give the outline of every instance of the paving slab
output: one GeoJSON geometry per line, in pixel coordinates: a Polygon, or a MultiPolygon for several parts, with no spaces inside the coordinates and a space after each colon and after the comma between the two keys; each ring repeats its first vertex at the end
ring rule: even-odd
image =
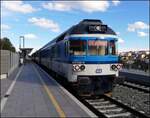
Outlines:
{"type": "MultiPolygon", "coordinates": [[[[72,96],[61,86],[51,77],[47,74],[37,65],[33,63],[29,63],[25,65],[23,65],[22,70],[19,75],[13,88],[10,94],[7,98],[5,105],[1,112],[1,117],[60,117],[60,113],[59,112],[58,107],[60,107],[64,113],[66,117],[83,117],[96,116],[84,106],[72,96]],[[50,91],[52,95],[54,100],[50,99],[50,95],[49,95],[47,91],[50,91]],[[44,87],[46,86],[49,89],[46,91],[44,87]],[[56,102],[58,103],[56,106],[56,102]],[[44,85],[42,84],[45,83],[44,85]]],[[[2,100],[3,102],[6,98],[2,98],[1,102],[2,100]]]]}
{"type": "Polygon", "coordinates": [[[8,88],[13,81],[20,68],[19,66],[18,68],[17,68],[10,74],[8,78],[2,79],[0,79],[0,98],[2,98],[6,92],[8,88]]]}
{"type": "Polygon", "coordinates": [[[4,117],[32,117],[41,116],[46,117],[53,116],[57,117],[59,116],[54,107],[53,106],[52,102],[48,99],[48,97],[45,92],[38,77],[34,71],[32,66],[31,64],[27,64],[25,65],[24,65],[23,69],[19,76],[15,85],[12,91],[2,112],[1,116],[4,117]]]}

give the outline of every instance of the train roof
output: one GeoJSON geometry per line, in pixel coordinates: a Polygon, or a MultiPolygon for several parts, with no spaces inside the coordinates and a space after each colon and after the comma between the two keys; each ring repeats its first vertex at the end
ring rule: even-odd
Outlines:
{"type": "Polygon", "coordinates": [[[89,19],[85,19],[83,20],[76,25],[71,28],[68,32],[70,35],[73,34],[88,34],[86,33],[91,34],[97,34],[95,33],[102,34],[109,34],[116,35],[116,34],[111,28],[104,24],[103,24],[101,20],[89,19]],[[95,27],[102,28],[104,29],[104,31],[100,30],[97,30],[93,28],[97,28],[95,27]],[[90,29],[91,27],[91,31],[90,29]]]}
{"type": "Polygon", "coordinates": [[[53,40],[48,43],[45,45],[40,49],[38,50],[42,50],[48,47],[49,45],[50,44],[55,43],[59,41],[63,40],[66,35],[79,34],[103,34],[116,35],[116,34],[111,28],[104,24],[103,23],[101,20],[93,19],[85,19],[81,21],[77,24],[73,26],[61,34],[53,40]],[[98,30],[95,29],[97,28],[98,30]]]}

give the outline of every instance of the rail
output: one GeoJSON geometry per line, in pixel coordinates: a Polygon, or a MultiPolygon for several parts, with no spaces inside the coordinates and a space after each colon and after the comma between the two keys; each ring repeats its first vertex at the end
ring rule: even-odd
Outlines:
{"type": "Polygon", "coordinates": [[[125,82],[119,85],[125,86],[130,88],[135,89],[142,92],[146,93],[150,93],[150,88],[149,87],[138,84],[125,81],[125,82]]]}
{"type": "Polygon", "coordinates": [[[130,107],[125,104],[110,97],[104,95],[102,96],[97,98],[93,98],[83,99],[82,102],[92,111],[98,116],[101,117],[109,118],[116,117],[132,117],[130,118],[135,117],[144,118],[148,118],[148,116],[147,116],[143,113],[139,111],[135,110],[135,109],[130,107]]]}

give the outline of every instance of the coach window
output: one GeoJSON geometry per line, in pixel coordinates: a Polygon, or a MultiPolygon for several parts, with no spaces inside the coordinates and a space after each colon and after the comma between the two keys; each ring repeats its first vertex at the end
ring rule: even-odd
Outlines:
{"type": "Polygon", "coordinates": [[[69,55],[68,54],[68,41],[66,41],[65,44],[65,56],[69,55]]]}
{"type": "Polygon", "coordinates": [[[58,44],[56,47],[56,57],[60,57],[60,46],[58,44]]]}
{"type": "Polygon", "coordinates": [[[86,55],[86,44],[87,44],[85,40],[70,40],[70,50],[69,51],[70,55],[86,55]]]}
{"type": "Polygon", "coordinates": [[[54,57],[54,52],[55,54],[54,49],[54,45],[51,49],[51,57],[54,57]]]}

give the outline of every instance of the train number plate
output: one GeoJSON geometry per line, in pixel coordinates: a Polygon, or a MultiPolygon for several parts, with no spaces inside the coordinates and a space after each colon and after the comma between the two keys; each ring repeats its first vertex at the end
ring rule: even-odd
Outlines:
{"type": "Polygon", "coordinates": [[[102,69],[98,68],[97,70],[96,68],[96,73],[102,73],[102,69]]]}

